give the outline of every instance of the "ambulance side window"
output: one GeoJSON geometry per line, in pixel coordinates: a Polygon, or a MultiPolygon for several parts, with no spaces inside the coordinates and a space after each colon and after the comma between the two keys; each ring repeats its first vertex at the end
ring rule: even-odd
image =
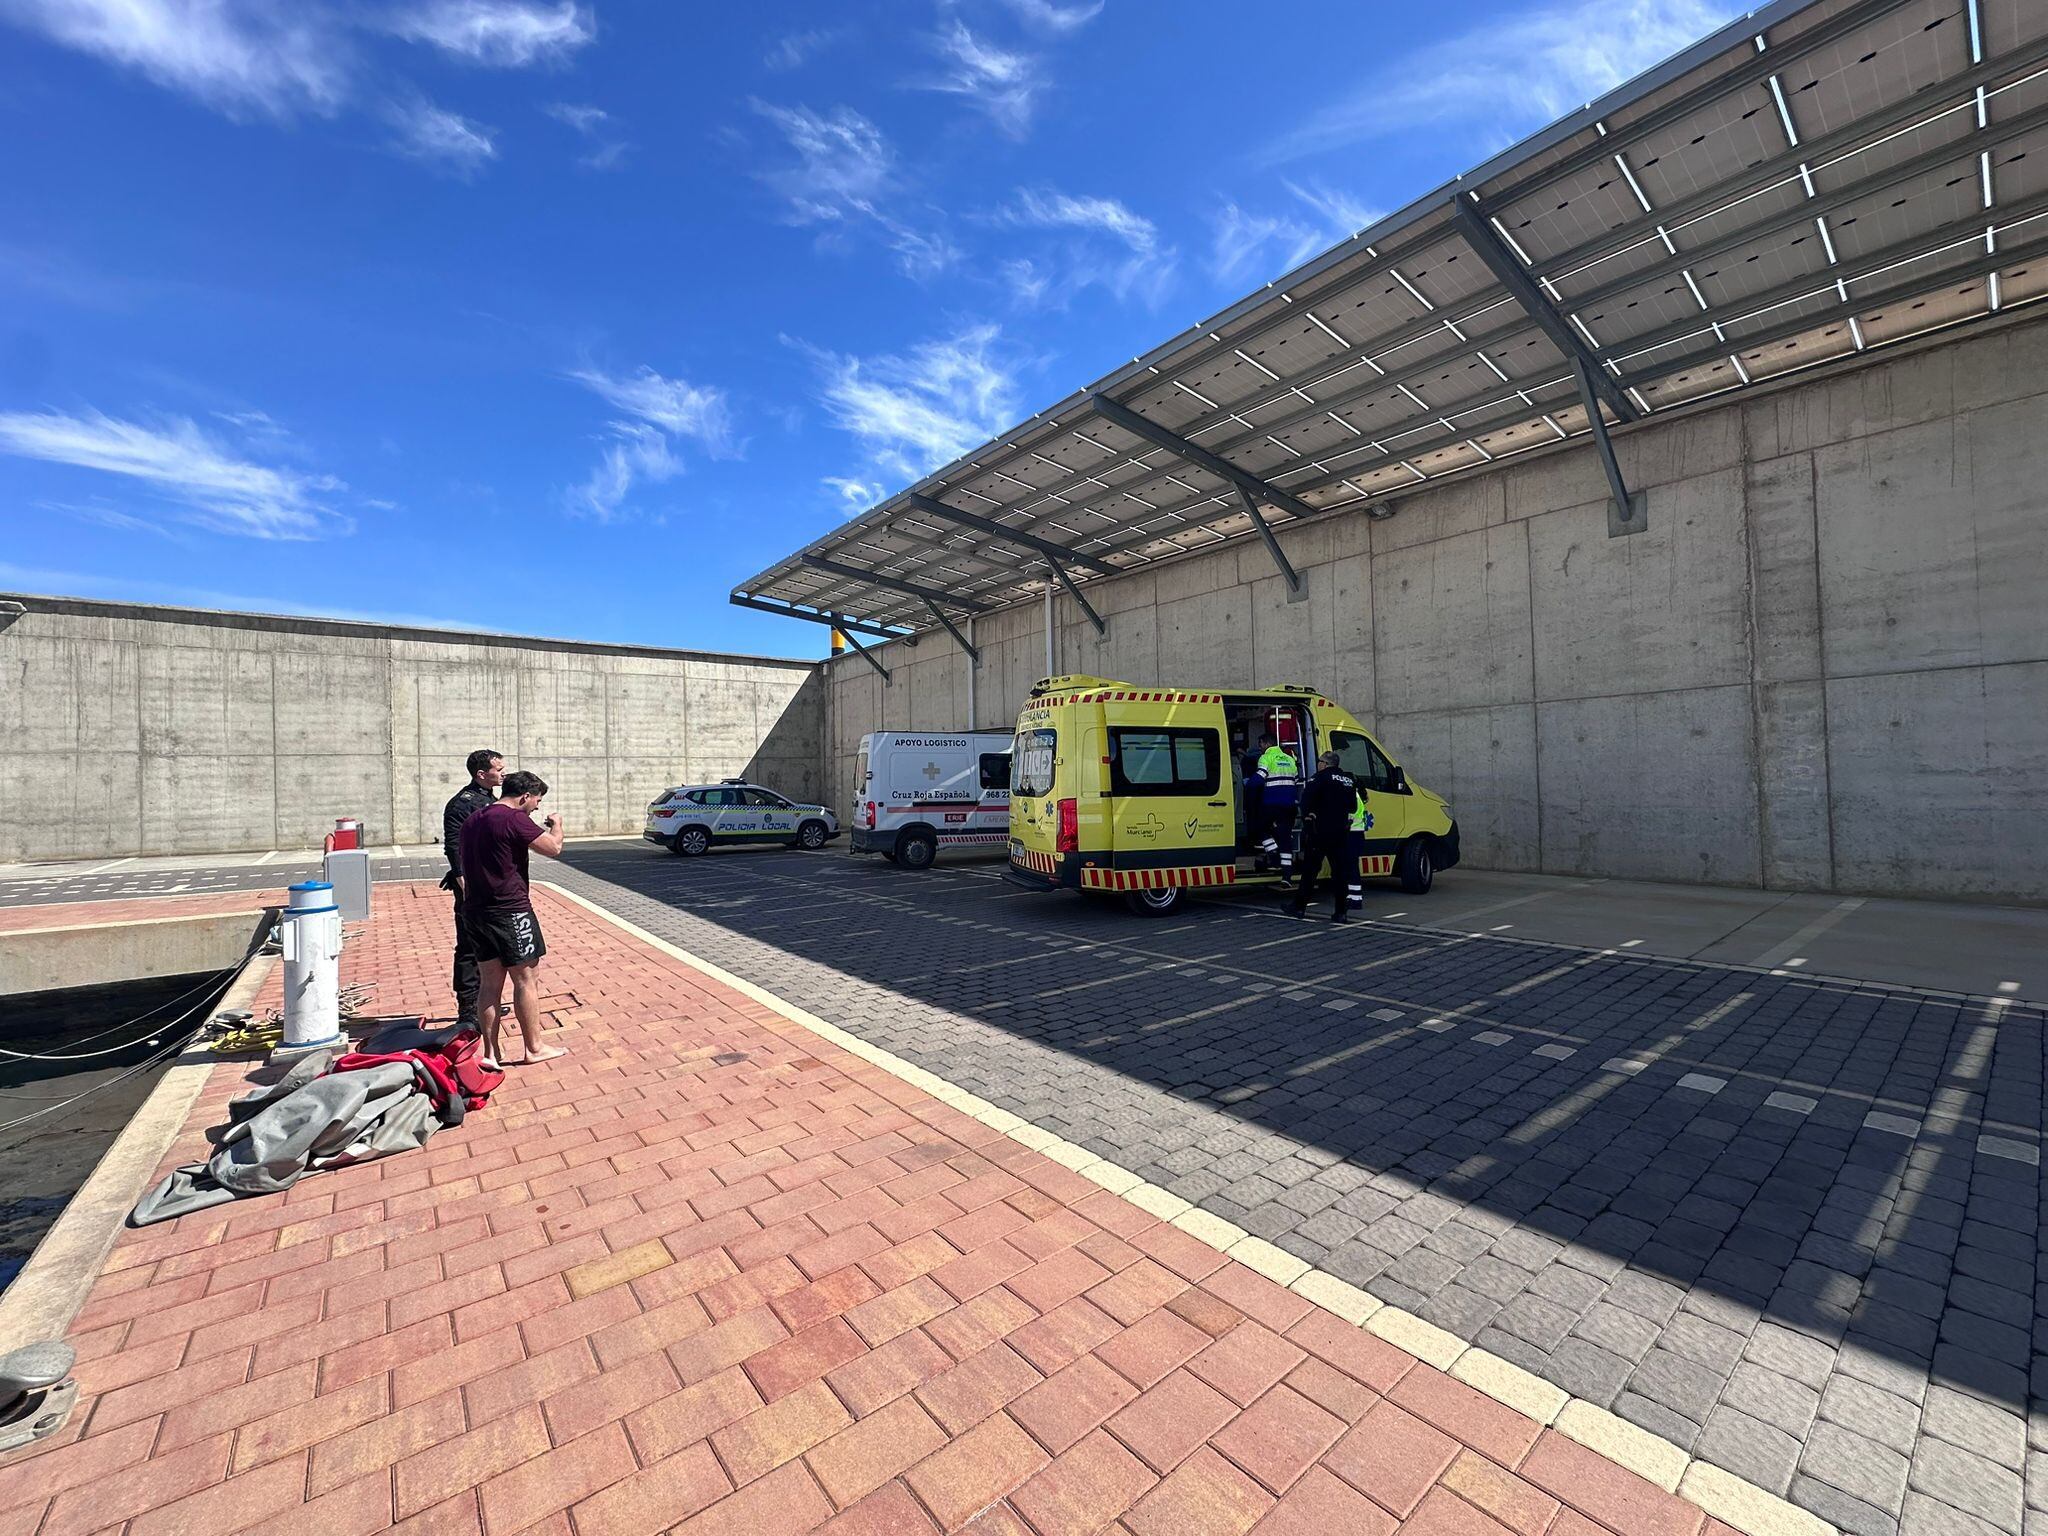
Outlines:
{"type": "Polygon", "coordinates": [[[1025,797],[1049,795],[1054,789],[1056,733],[1053,729],[1020,730],[1016,736],[1012,787],[1015,794],[1025,797]]]}
{"type": "Polygon", "coordinates": [[[1119,795],[1215,795],[1218,789],[1219,740],[1214,730],[1112,728],[1109,732],[1113,792],[1119,795]]]}
{"type": "Polygon", "coordinates": [[[1361,789],[1390,794],[1394,789],[1392,765],[1366,736],[1335,730],[1331,734],[1331,749],[1337,753],[1341,768],[1355,779],[1361,789]]]}
{"type": "Polygon", "coordinates": [[[978,758],[979,776],[979,787],[983,790],[1008,790],[1011,785],[1012,756],[1008,753],[981,753],[978,758]]]}

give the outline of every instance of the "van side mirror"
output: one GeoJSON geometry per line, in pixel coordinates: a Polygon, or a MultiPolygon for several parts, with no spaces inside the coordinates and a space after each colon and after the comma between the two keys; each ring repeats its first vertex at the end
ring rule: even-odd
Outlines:
{"type": "Polygon", "coordinates": [[[1391,786],[1394,793],[1405,793],[1409,790],[1404,770],[1400,766],[1396,765],[1391,768],[1391,786]]]}

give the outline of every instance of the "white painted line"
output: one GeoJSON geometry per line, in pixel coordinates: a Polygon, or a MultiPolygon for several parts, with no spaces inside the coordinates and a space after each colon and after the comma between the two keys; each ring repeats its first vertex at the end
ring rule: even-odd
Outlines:
{"type": "Polygon", "coordinates": [[[1987,1133],[1979,1136],[1977,1147],[1978,1152],[1983,1155],[1999,1157],[2039,1166],[2041,1159],[2038,1143],[2027,1142],[1987,1133]]]}
{"type": "Polygon", "coordinates": [[[1998,982],[1996,989],[1999,993],[2014,994],[2019,992],[2021,985],[2018,981],[2008,981],[1998,982]]]}
{"type": "Polygon", "coordinates": [[[1496,1046],[1507,1043],[1513,1038],[1510,1034],[1498,1031],[1488,1030],[1479,1033],[1472,1037],[1474,1043],[1489,1046],[1496,1046]]]}
{"type": "Polygon", "coordinates": [[[1298,989],[1288,991],[1282,994],[1283,998],[1293,1001],[1305,1001],[1314,999],[1314,992],[1307,990],[1298,989]]]}
{"type": "Polygon", "coordinates": [[[1838,903],[1832,908],[1798,930],[1783,942],[1765,951],[1749,963],[1759,967],[1772,967],[1781,965],[1807,947],[1808,941],[1830,929],[1864,904],[1862,898],[1849,898],[1838,903]]]}
{"type": "Polygon", "coordinates": [[[1618,947],[1624,949],[1631,949],[1641,945],[1645,942],[1640,938],[1624,941],[1618,947]]]}
{"type": "Polygon", "coordinates": [[[1358,1005],[1352,999],[1332,999],[1322,1005],[1325,1009],[1331,1011],[1343,1011],[1351,1009],[1358,1005]]]}
{"type": "Polygon", "coordinates": [[[1433,1017],[1421,1022],[1418,1027],[1427,1031],[1440,1033],[1450,1031],[1456,1027],[1455,1021],[1438,1017],[1433,1017]]]}
{"type": "Polygon", "coordinates": [[[1879,1111],[1873,1111],[1867,1114],[1863,1123],[1864,1128],[1913,1138],[1920,1134],[1922,1127],[1920,1119],[1879,1111]]]}
{"type": "Polygon", "coordinates": [[[1726,1085],[1725,1079],[1699,1073],[1688,1073],[1679,1080],[1677,1087],[1710,1095],[1718,1094],[1726,1085]]]}
{"type": "Polygon", "coordinates": [[[1553,1043],[1537,1047],[1532,1054],[1555,1060],[1563,1060],[1575,1054],[1576,1048],[1553,1043]]]}
{"type": "Polygon", "coordinates": [[[1764,1102],[1764,1108],[1784,1110],[1803,1115],[1809,1113],[1818,1106],[1818,1100],[1811,1097],[1782,1090],[1771,1093],[1764,1102]]]}
{"type": "Polygon", "coordinates": [[[1390,1008],[1382,1008],[1373,1011],[1368,1017],[1376,1020],[1385,1021],[1390,1021],[1402,1019],[1406,1016],[1402,1010],[1390,1008]]]}
{"type": "Polygon", "coordinates": [[[272,850],[265,853],[254,862],[259,866],[267,864],[278,856],[278,850],[272,850]]]}

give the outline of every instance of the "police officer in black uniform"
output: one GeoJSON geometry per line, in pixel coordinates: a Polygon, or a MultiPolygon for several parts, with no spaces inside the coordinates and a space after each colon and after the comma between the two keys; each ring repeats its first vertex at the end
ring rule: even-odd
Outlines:
{"type": "Polygon", "coordinates": [[[466,762],[470,781],[447,802],[444,811],[444,853],[450,867],[440,886],[453,894],[455,943],[451,984],[455,996],[458,1023],[476,1025],[480,982],[478,958],[463,918],[464,895],[458,844],[461,828],[472,814],[493,803],[504,776],[503,755],[493,749],[480,749],[469,754],[466,762]]]}
{"type": "Polygon", "coordinates": [[[1305,917],[1326,860],[1333,898],[1333,922],[1348,923],[1348,882],[1345,871],[1352,813],[1357,803],[1356,779],[1341,769],[1336,752],[1325,751],[1318,758],[1318,770],[1303,789],[1300,803],[1303,817],[1301,883],[1292,908],[1294,915],[1305,917]]]}

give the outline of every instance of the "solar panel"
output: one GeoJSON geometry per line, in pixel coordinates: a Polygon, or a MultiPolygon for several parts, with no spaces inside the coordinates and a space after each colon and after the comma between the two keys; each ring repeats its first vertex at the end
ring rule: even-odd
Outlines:
{"type": "Polygon", "coordinates": [[[1057,581],[1084,595],[1088,582],[1340,508],[1367,508],[1435,479],[1594,432],[1588,389],[1607,423],[1638,419],[2008,310],[2048,294],[2048,7],[2035,0],[1785,0],[1757,11],[894,496],[734,589],[733,602],[837,623],[863,634],[903,634],[1036,596],[1057,581]]]}

